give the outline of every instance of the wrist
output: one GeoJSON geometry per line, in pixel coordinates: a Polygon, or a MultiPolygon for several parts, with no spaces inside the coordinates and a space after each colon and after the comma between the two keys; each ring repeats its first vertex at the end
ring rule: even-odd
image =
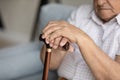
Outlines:
{"type": "Polygon", "coordinates": [[[84,35],[79,35],[79,37],[77,37],[76,42],[79,46],[83,46],[91,44],[93,44],[93,40],[87,35],[86,34],[84,35]]]}

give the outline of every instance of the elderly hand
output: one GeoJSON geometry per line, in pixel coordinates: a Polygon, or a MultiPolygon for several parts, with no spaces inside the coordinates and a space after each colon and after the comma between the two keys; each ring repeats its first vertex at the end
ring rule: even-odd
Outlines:
{"type": "Polygon", "coordinates": [[[45,38],[47,43],[49,43],[51,47],[56,48],[59,46],[61,46],[65,45],[66,41],[67,42],[77,43],[78,41],[78,36],[80,38],[81,37],[87,34],[85,34],[85,33],[78,28],[64,21],[53,21],[49,22],[47,26],[43,29],[43,34],[42,38],[45,38]]]}

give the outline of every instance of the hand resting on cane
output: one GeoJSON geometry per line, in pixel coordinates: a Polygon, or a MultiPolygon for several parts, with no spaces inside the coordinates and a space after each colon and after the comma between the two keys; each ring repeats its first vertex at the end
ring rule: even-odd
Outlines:
{"type": "MultiPolygon", "coordinates": [[[[52,48],[52,52],[51,56],[50,67],[51,70],[54,70],[58,68],[62,60],[67,52],[72,52],[73,50],[73,48],[70,44],[69,49],[68,51],[67,51],[63,49],[63,47],[67,42],[68,40],[64,38],[58,38],[60,39],[56,39],[56,43],[59,41],[57,40],[62,40],[61,44],[63,45],[59,46],[60,47],[56,49],[56,46],[52,48]]],[[[41,53],[40,57],[43,63],[44,63],[46,50],[46,45],[43,45],[42,50],[41,48],[41,53]]],[[[58,47],[58,46],[57,45],[57,47],[58,47]]]]}

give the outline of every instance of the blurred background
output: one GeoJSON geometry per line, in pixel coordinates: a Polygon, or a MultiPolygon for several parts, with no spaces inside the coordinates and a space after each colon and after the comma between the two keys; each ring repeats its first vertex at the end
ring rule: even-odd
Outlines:
{"type": "Polygon", "coordinates": [[[92,4],[92,0],[43,0],[43,2],[40,0],[0,0],[0,49],[3,48],[12,46],[20,44],[28,43],[32,41],[35,41],[39,38],[36,38],[37,33],[37,29],[40,11],[41,6],[48,3],[54,3],[56,2],[62,4],[76,6],[76,7],[81,5],[82,4],[92,4]]]}

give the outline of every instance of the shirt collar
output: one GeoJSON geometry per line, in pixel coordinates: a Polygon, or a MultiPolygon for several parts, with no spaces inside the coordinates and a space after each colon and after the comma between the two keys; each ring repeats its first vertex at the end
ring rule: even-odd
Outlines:
{"type": "MultiPolygon", "coordinates": [[[[95,11],[92,11],[91,18],[96,24],[97,22],[97,24],[102,26],[105,25],[98,17],[95,13],[95,11]]],[[[115,22],[113,21],[117,20],[117,22],[119,25],[120,27],[120,14],[118,14],[115,18],[112,19],[107,23],[111,22],[115,22]]]]}
{"type": "Polygon", "coordinates": [[[120,26],[120,15],[119,13],[116,17],[117,21],[117,22],[120,26]]]}
{"type": "Polygon", "coordinates": [[[91,14],[91,19],[96,23],[99,25],[100,25],[104,24],[102,22],[95,13],[95,12],[94,10],[91,14]]]}

